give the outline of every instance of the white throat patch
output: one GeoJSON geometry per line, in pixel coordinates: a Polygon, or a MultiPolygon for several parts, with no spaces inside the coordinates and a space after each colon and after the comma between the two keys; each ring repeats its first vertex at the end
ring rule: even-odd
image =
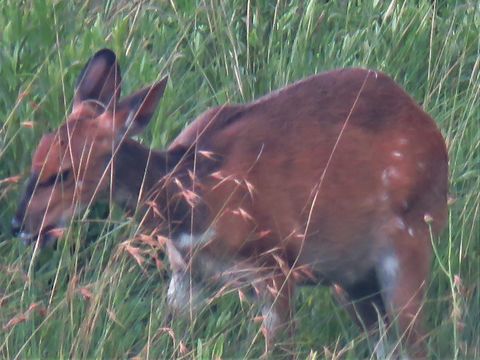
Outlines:
{"type": "Polygon", "coordinates": [[[208,228],[205,232],[200,234],[196,234],[182,233],[178,238],[173,241],[175,245],[178,249],[187,249],[194,248],[198,246],[206,244],[213,239],[215,235],[215,230],[212,228],[208,228]]]}

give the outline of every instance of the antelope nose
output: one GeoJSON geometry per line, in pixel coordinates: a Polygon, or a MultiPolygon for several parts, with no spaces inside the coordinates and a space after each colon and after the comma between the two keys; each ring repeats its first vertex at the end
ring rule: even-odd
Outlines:
{"type": "Polygon", "coordinates": [[[21,230],[21,222],[15,217],[13,217],[11,223],[11,232],[14,237],[18,236],[21,230]]]}

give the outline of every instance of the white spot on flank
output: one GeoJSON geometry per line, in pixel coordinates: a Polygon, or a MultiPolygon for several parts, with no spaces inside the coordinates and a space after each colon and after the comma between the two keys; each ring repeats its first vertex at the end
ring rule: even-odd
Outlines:
{"type": "Polygon", "coordinates": [[[195,247],[200,245],[204,245],[214,238],[215,234],[214,229],[210,228],[208,230],[201,234],[196,235],[187,233],[182,233],[178,238],[173,241],[176,247],[183,249],[195,247]]]}
{"type": "Polygon", "coordinates": [[[382,183],[386,186],[390,185],[390,181],[395,178],[397,179],[401,177],[401,175],[398,169],[399,168],[397,168],[393,166],[388,166],[382,173],[382,177],[381,175],[382,181],[382,183]]]}
{"type": "Polygon", "coordinates": [[[387,202],[389,201],[389,197],[388,193],[384,192],[380,195],[380,200],[383,202],[387,202]]]}
{"type": "Polygon", "coordinates": [[[419,161],[418,163],[417,161],[417,166],[419,169],[424,170],[425,168],[426,167],[424,162],[419,161]]]}
{"type": "Polygon", "coordinates": [[[403,158],[405,156],[399,151],[393,151],[392,154],[393,157],[399,159],[403,158]]]}
{"type": "Polygon", "coordinates": [[[407,138],[400,138],[398,142],[399,142],[400,145],[405,145],[409,143],[407,142],[409,142],[407,138]]]}
{"type": "Polygon", "coordinates": [[[398,229],[403,230],[407,227],[406,226],[404,222],[400,217],[396,217],[395,220],[395,225],[398,229]]]}
{"type": "Polygon", "coordinates": [[[381,179],[382,177],[382,183],[386,186],[387,186],[389,182],[388,177],[388,169],[385,169],[382,173],[381,179]]]}
{"type": "Polygon", "coordinates": [[[408,234],[413,237],[414,235],[414,231],[412,227],[409,227],[408,230],[408,234]]]}

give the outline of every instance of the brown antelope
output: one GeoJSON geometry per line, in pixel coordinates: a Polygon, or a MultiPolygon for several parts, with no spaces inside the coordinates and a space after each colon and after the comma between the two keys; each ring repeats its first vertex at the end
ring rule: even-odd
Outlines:
{"type": "Polygon", "coordinates": [[[389,77],[379,72],[362,69],[341,69],[315,75],[244,105],[223,105],[206,111],[185,129],[165,151],[154,151],[130,138],[148,125],[165,89],[167,78],[120,100],[121,76],[115,53],[105,49],[98,52],[88,61],[77,82],[72,111],[63,125],[53,133],[44,135],[34,154],[29,182],[12,223],[13,231],[28,243],[35,241],[40,248],[56,236],[51,230],[66,225],[73,215],[101,197],[112,194],[115,201],[143,215],[142,228],[168,237],[167,250],[172,272],[167,299],[173,309],[180,312],[197,303],[197,295],[206,284],[253,285],[260,300],[266,344],[274,345],[276,333],[290,322],[294,284],[330,284],[337,298],[345,305],[355,320],[368,329],[374,327],[379,317],[396,324],[412,353],[422,352],[421,310],[431,256],[431,233],[438,234],[446,221],[448,160],[445,142],[433,120],[389,77]]]}

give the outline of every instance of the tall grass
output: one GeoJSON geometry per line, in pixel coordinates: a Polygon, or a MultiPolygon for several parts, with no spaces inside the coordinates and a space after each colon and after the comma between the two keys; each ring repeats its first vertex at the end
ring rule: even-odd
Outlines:
{"type": "MultiPolygon", "coordinates": [[[[168,321],[165,305],[167,271],[155,250],[135,242],[125,243],[136,231],[135,223],[123,217],[119,208],[98,205],[73,224],[56,249],[37,253],[9,235],[9,224],[22,186],[17,175],[27,176],[33,149],[42,133],[57,127],[70,109],[74,82],[85,61],[98,49],[108,46],[118,53],[124,74],[124,94],[169,74],[169,84],[156,117],[141,139],[155,147],[164,147],[190,121],[211,106],[231,102],[245,102],[308,75],[332,68],[358,66],[375,68],[390,74],[435,118],[449,145],[452,202],[447,231],[433,240],[435,251],[426,306],[429,333],[428,342],[429,356],[434,359],[480,359],[480,4],[476,1],[286,1],[222,0],[136,1],[24,1],[2,0],[0,8],[0,327],[0,356],[4,358],[256,358],[264,351],[258,325],[253,320],[259,310],[233,293],[221,297],[190,322],[168,321]]],[[[361,358],[369,356],[368,340],[332,301],[326,289],[303,289],[297,296],[295,347],[299,358],[361,358]]]]}

